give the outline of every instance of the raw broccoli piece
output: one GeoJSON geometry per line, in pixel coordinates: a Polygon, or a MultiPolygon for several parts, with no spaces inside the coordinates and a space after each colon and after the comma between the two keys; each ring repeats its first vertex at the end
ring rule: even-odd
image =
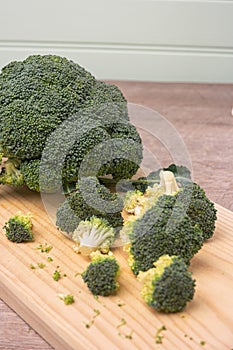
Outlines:
{"type": "Polygon", "coordinates": [[[192,273],[187,271],[187,267],[183,259],[176,256],[163,255],[154,263],[154,267],[144,272],[140,272],[137,279],[142,282],[143,286],[141,290],[141,295],[144,301],[150,306],[158,311],[161,311],[167,313],[177,312],[183,310],[187,303],[192,300],[195,292],[195,281],[192,277],[192,273]]]}
{"type": "Polygon", "coordinates": [[[124,209],[127,213],[136,215],[140,213],[141,209],[143,206],[146,200],[144,196],[143,197],[143,193],[138,190],[133,190],[135,191],[128,191],[124,199],[124,209]]]}
{"type": "Polygon", "coordinates": [[[123,208],[123,200],[115,193],[111,193],[105,186],[101,185],[95,177],[89,177],[83,178],[78,182],[77,190],[67,195],[66,199],[57,210],[56,218],[56,226],[62,231],[68,233],[73,233],[78,226],[79,222],[83,220],[89,219],[93,216],[105,219],[111,227],[112,226],[117,232],[122,227],[123,223],[121,212],[123,208]]]}
{"type": "Polygon", "coordinates": [[[91,151],[93,155],[94,165],[100,166],[91,170],[96,176],[109,174],[118,179],[129,178],[136,173],[142,158],[142,150],[141,139],[136,129],[129,121],[126,100],[119,89],[115,86],[97,81],[92,75],[79,65],[65,58],[53,55],[33,55],[20,62],[13,62],[3,68],[0,77],[0,148],[2,157],[13,158],[22,164],[22,170],[26,183],[30,189],[43,192],[51,192],[67,183],[77,181],[80,167],[83,161],[91,151]]]}
{"type": "Polygon", "coordinates": [[[110,253],[107,255],[102,254],[98,251],[91,253],[91,262],[81,276],[91,292],[95,295],[108,296],[115,293],[119,289],[119,284],[117,281],[118,276],[120,272],[119,265],[112,253],[110,253]]]}
{"type": "Polygon", "coordinates": [[[154,262],[162,255],[166,254],[173,255],[177,255],[183,258],[186,264],[188,264],[190,260],[198,251],[202,246],[204,241],[203,234],[198,225],[193,225],[190,218],[185,212],[185,209],[181,202],[176,202],[176,197],[168,195],[164,195],[159,197],[155,205],[153,206],[144,213],[142,217],[138,218],[135,222],[132,230],[129,234],[129,244],[125,247],[129,254],[129,264],[134,274],[138,274],[141,271],[145,271],[152,267],[154,262]]]}
{"type": "Polygon", "coordinates": [[[84,255],[90,255],[90,253],[96,250],[100,250],[101,252],[106,253],[109,251],[110,247],[113,243],[115,238],[115,231],[109,224],[106,220],[92,216],[92,218],[81,221],[78,226],[75,230],[71,238],[77,243],[78,247],[78,252],[84,255]]]}
{"type": "Polygon", "coordinates": [[[20,213],[9,218],[9,219],[5,224],[3,228],[6,232],[6,236],[10,241],[18,243],[31,241],[33,240],[32,225],[31,216],[30,214],[24,215],[20,213]]]}
{"type": "Polygon", "coordinates": [[[134,188],[139,190],[144,193],[148,187],[149,186],[160,183],[160,174],[162,170],[164,171],[168,171],[173,173],[177,182],[179,185],[179,187],[183,187],[186,184],[191,182],[191,174],[190,170],[186,167],[182,165],[179,165],[171,164],[167,167],[161,168],[157,170],[152,172],[146,177],[141,177],[135,180],[132,180],[132,184],[134,188]]]}
{"type": "Polygon", "coordinates": [[[24,184],[24,178],[21,172],[20,173],[19,165],[18,161],[15,159],[8,159],[2,164],[2,168],[0,174],[0,184],[5,184],[9,185],[20,186],[24,184]]]}
{"type": "Polygon", "coordinates": [[[195,183],[191,183],[184,186],[181,190],[176,196],[177,200],[183,204],[187,211],[187,215],[191,218],[191,222],[195,225],[197,224],[202,231],[203,232],[204,240],[206,240],[212,237],[214,233],[215,227],[215,223],[217,219],[217,211],[215,208],[214,203],[210,201],[206,195],[204,190],[200,186],[195,183]]]}

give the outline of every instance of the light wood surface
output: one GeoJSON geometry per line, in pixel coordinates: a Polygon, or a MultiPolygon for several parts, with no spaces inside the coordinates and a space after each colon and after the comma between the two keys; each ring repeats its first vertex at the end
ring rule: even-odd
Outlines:
{"type": "Polygon", "coordinates": [[[121,286],[117,295],[96,300],[85,286],[80,275],[74,276],[87,266],[88,259],[74,253],[72,247],[73,243],[52,226],[50,219],[46,214],[39,194],[31,193],[28,189],[16,190],[6,186],[0,188],[1,198],[1,226],[6,221],[8,217],[19,209],[24,212],[30,207],[33,217],[35,242],[23,244],[14,244],[6,239],[4,234],[0,234],[1,250],[0,285],[1,290],[0,296],[53,346],[58,350],[95,349],[149,349],[156,348],[155,339],[155,332],[164,324],[167,330],[163,332],[163,349],[199,349],[201,340],[206,342],[205,349],[229,350],[233,343],[233,305],[232,292],[233,286],[232,259],[233,231],[232,226],[233,214],[217,205],[218,219],[217,228],[214,236],[193,259],[190,268],[197,283],[195,297],[182,313],[165,315],[152,310],[144,304],[140,297],[140,284],[127,266],[127,257],[120,247],[114,250],[115,255],[121,267],[121,273],[119,281],[121,286]],[[67,306],[57,297],[59,293],[72,294],[76,297],[73,305],[67,306]],[[57,282],[53,280],[52,275],[58,266],[62,274],[68,275],[57,282]],[[54,248],[48,253],[43,253],[35,248],[46,243],[54,248]],[[94,323],[90,328],[86,328],[85,324],[90,322],[95,314],[95,309],[100,310],[100,315],[96,317],[94,323]],[[30,264],[36,265],[41,262],[47,266],[43,269],[31,269],[30,264]],[[123,318],[127,325],[117,328],[123,318]],[[132,331],[132,339],[124,338],[132,331]],[[47,261],[48,256],[53,258],[52,262],[47,261]],[[118,306],[119,302],[124,306],[118,306]],[[118,335],[120,330],[122,336],[118,335]]]}
{"type": "MultiPolygon", "coordinates": [[[[233,186],[232,167],[233,161],[233,119],[231,113],[233,102],[233,85],[169,84],[116,82],[130,102],[138,103],[155,109],[169,120],[176,128],[184,140],[192,159],[194,180],[204,187],[210,198],[228,209],[233,210],[232,192],[233,186]]],[[[180,348],[187,346],[191,349],[207,348],[212,349],[231,349],[233,344],[232,333],[233,326],[231,317],[232,303],[232,214],[220,208],[219,213],[220,217],[215,236],[193,260],[191,267],[197,280],[197,292],[194,300],[183,313],[188,316],[184,318],[171,315],[164,317],[156,314],[140,302],[140,309],[136,310],[134,305],[138,301],[129,297],[129,291],[126,305],[121,308],[117,307],[117,302],[123,298],[121,294],[110,302],[113,315],[110,320],[110,325],[116,334],[116,326],[122,317],[126,318],[129,327],[121,328],[126,332],[135,326],[135,319],[127,316],[131,306],[134,311],[134,317],[141,313],[139,319],[142,334],[149,332],[152,337],[157,328],[165,323],[168,329],[164,334],[164,341],[162,346],[151,343],[153,348],[162,348],[171,350],[176,348],[176,337],[173,333],[175,327],[178,334],[180,348]],[[197,318],[193,321],[193,312],[200,304],[201,320],[197,318]],[[207,342],[203,348],[199,344],[199,339],[207,342]],[[152,316],[152,325],[148,326],[147,317],[150,321],[152,316]],[[210,290],[212,296],[205,299],[210,290]],[[207,273],[209,277],[207,284],[206,279],[207,273]],[[192,342],[188,337],[193,337],[192,342]],[[213,266],[217,266],[213,272],[213,266]],[[214,324],[214,328],[209,326],[214,324]],[[226,278],[228,282],[224,283],[226,278]]],[[[0,305],[0,350],[17,350],[49,350],[53,348],[46,342],[26,323],[1,300],[0,305]]],[[[46,215],[41,206],[36,201],[31,199],[27,191],[22,193],[1,187],[0,205],[1,209],[1,225],[15,207],[36,212],[34,220],[34,226],[39,238],[42,227],[43,233],[48,224],[46,215]],[[6,197],[6,192],[11,195],[6,197]]],[[[12,282],[22,287],[22,283],[32,277],[40,277],[44,287],[57,262],[61,248],[60,244],[51,251],[51,256],[55,256],[54,265],[50,265],[44,270],[29,270],[25,273],[20,274],[20,264],[14,264],[18,259],[14,250],[7,251],[0,255],[1,273],[7,262],[17,276],[12,282]]],[[[90,297],[90,306],[87,307],[85,317],[81,320],[76,316],[76,322],[85,322],[91,319],[93,314],[93,308],[100,308],[101,314],[95,321],[96,326],[105,328],[103,307],[110,314],[110,306],[105,308],[90,297]]],[[[38,305],[38,299],[34,299],[34,309],[28,314],[27,321],[45,337],[45,331],[37,328],[42,325],[32,316],[37,308],[46,309],[46,303],[38,305]]],[[[66,307],[65,311],[71,315],[78,306],[82,309],[84,301],[89,303],[89,299],[83,289],[73,306],[66,307]]],[[[133,340],[117,339],[117,344],[122,344],[123,348],[130,347],[134,348],[138,338],[138,327],[133,340]]],[[[128,289],[134,288],[135,282],[133,277],[128,270],[121,277],[123,284],[129,275],[128,289]]],[[[6,291],[12,284],[2,287],[4,279],[1,279],[0,295],[8,302],[10,294],[6,291]]],[[[55,285],[59,292],[68,291],[67,280],[65,278],[55,285]]],[[[76,295],[81,288],[79,288],[80,278],[72,276],[71,280],[76,295]]],[[[85,337],[92,333],[93,345],[96,340],[96,331],[94,327],[86,331],[84,326],[81,333],[86,332],[85,337]]],[[[26,305],[18,305],[18,298],[10,305],[20,313],[26,305]]],[[[35,252],[32,245],[27,246],[31,251],[27,259],[30,264],[35,252]]],[[[61,301],[55,297],[51,298],[58,308],[64,308],[61,301]]],[[[50,241],[54,229],[50,227],[48,231],[46,240],[50,241]]],[[[70,250],[70,242],[65,239],[65,251],[70,250]]],[[[60,265],[67,274],[67,264],[63,261],[60,265]]],[[[32,280],[30,284],[40,290],[40,282],[33,284],[32,280]]],[[[52,336],[48,326],[46,332],[47,339],[52,336]]],[[[38,262],[45,258],[37,251],[38,262]]],[[[121,262],[125,262],[125,255],[120,255],[121,262]]],[[[142,345],[148,347],[143,336],[142,345]]],[[[27,304],[29,298],[23,301],[27,304]]],[[[45,287],[51,291],[49,285],[45,287]]],[[[62,349],[69,349],[65,345],[62,349]]],[[[59,328],[61,337],[63,333],[59,328]]],[[[3,238],[1,234],[1,246],[3,238]]]]}

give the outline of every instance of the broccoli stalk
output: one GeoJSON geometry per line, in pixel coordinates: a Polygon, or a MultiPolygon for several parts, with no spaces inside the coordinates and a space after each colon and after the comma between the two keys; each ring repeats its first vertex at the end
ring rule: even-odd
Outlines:
{"type": "Polygon", "coordinates": [[[99,250],[104,253],[108,252],[110,247],[114,241],[115,236],[115,232],[114,230],[105,219],[92,216],[91,218],[81,221],[78,226],[73,233],[72,238],[78,245],[78,249],[77,251],[84,255],[88,256],[92,251],[99,250]]]}
{"type": "Polygon", "coordinates": [[[0,175],[0,184],[5,184],[9,185],[20,186],[24,184],[24,178],[21,172],[18,167],[19,167],[19,164],[17,160],[15,159],[8,159],[3,163],[0,175]]]}
{"type": "Polygon", "coordinates": [[[14,216],[10,217],[8,221],[5,224],[3,228],[6,232],[6,236],[10,241],[18,243],[32,241],[33,239],[31,214],[23,215],[20,213],[14,216]]]}
{"type": "Polygon", "coordinates": [[[86,269],[81,275],[84,281],[93,295],[97,295],[106,296],[113,294],[117,291],[119,287],[119,283],[117,281],[118,276],[120,272],[119,265],[117,261],[111,252],[106,255],[102,254],[98,251],[91,253],[91,262],[86,269]]]}
{"type": "Polygon", "coordinates": [[[144,272],[140,272],[137,278],[142,284],[141,295],[144,301],[150,306],[158,311],[160,311],[168,313],[181,311],[186,306],[187,302],[191,301],[193,298],[195,290],[195,280],[193,280],[191,272],[187,272],[187,267],[183,260],[176,256],[163,255],[154,263],[154,267],[144,272]]]}

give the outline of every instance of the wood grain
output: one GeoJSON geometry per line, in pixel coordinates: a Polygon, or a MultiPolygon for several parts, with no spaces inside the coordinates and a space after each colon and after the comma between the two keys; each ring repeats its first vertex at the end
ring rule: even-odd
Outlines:
{"type": "Polygon", "coordinates": [[[233,320],[232,311],[233,307],[232,290],[233,286],[232,261],[233,232],[232,228],[233,214],[229,211],[217,205],[218,219],[216,231],[214,236],[193,259],[190,268],[197,282],[195,298],[182,313],[171,315],[166,315],[156,312],[145,305],[139,296],[140,284],[133,275],[127,264],[127,257],[120,247],[114,250],[121,267],[121,273],[119,281],[121,286],[117,295],[97,300],[92,296],[84,284],[80,276],[75,274],[81,272],[86,266],[89,260],[74,253],[72,247],[73,243],[52,226],[50,219],[46,214],[39,194],[33,193],[25,188],[15,190],[9,187],[5,186],[0,188],[1,220],[1,226],[15,210],[27,211],[29,207],[33,215],[35,242],[23,244],[15,244],[8,241],[2,232],[0,236],[1,249],[0,284],[0,296],[53,346],[58,350],[91,349],[150,349],[156,348],[154,337],[156,330],[165,325],[167,330],[163,332],[164,336],[162,349],[201,349],[200,341],[206,341],[205,349],[229,350],[233,343],[233,320]],[[76,302],[68,307],[58,298],[57,293],[74,294],[76,302]],[[68,275],[57,282],[53,280],[52,275],[58,265],[61,272],[68,275]],[[35,249],[39,244],[46,243],[54,247],[48,254],[35,249]],[[91,321],[95,313],[93,309],[97,309],[101,312],[90,328],[86,328],[84,324],[91,321]],[[30,263],[36,265],[39,261],[46,264],[46,268],[31,270],[30,263]],[[126,320],[127,325],[117,328],[122,319],[126,320]],[[133,330],[132,339],[124,338],[133,330]],[[47,259],[48,255],[52,257],[53,261],[49,263],[47,259]],[[119,307],[119,303],[125,304],[119,307]],[[118,335],[119,331],[123,334],[118,335]]]}
{"type": "MultiPolygon", "coordinates": [[[[129,102],[138,103],[156,110],[175,126],[177,130],[183,138],[188,149],[192,160],[194,180],[204,187],[208,195],[212,200],[233,211],[232,188],[233,190],[233,177],[228,175],[233,172],[233,154],[232,150],[233,140],[233,120],[231,112],[233,104],[233,85],[207,84],[181,84],[114,81],[121,89],[129,102]]],[[[3,350],[50,350],[53,348],[46,342],[26,323],[2,301],[0,299],[0,349],[3,350]]],[[[222,313],[220,309],[219,314],[214,314],[214,319],[221,318],[222,313]]],[[[30,210],[30,200],[28,206],[25,210],[30,210]]],[[[8,207],[9,204],[5,201],[4,207],[8,207]]],[[[202,260],[204,272],[206,266],[202,260]]],[[[174,348],[173,344],[169,350],[174,348]]],[[[2,258],[0,254],[0,262],[2,258]]],[[[221,328],[217,332],[221,332],[221,328]]]]}

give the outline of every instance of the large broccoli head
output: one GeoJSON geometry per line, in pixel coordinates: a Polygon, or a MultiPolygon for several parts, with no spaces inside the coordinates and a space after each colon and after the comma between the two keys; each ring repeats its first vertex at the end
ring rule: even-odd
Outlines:
{"type": "MultiPolygon", "coordinates": [[[[26,165],[21,168],[26,172],[25,183],[30,179],[30,189],[44,190],[37,186],[39,182],[36,168],[42,159],[42,170],[53,167],[59,171],[56,176],[60,182],[68,182],[77,181],[80,164],[89,152],[98,153],[96,158],[100,167],[95,175],[103,175],[110,174],[115,178],[131,178],[136,172],[142,159],[142,149],[140,136],[135,128],[129,121],[127,107],[127,102],[121,92],[116,86],[97,81],[89,72],[79,65],[65,58],[53,55],[33,55],[20,62],[12,62],[2,69],[0,76],[0,143],[1,155],[4,157],[17,159],[19,163],[26,161],[26,165]],[[101,159],[100,147],[112,152],[111,156],[101,159]],[[123,152],[114,149],[117,145],[123,152]],[[31,178],[35,178],[36,182],[34,186],[31,178]],[[32,167],[27,162],[34,162],[32,167]],[[113,145],[108,142],[114,139],[113,145]],[[29,173],[32,168],[33,174],[29,173]]],[[[46,176],[46,171],[42,172],[42,178],[46,176]]],[[[51,175],[49,170],[47,178],[51,175]]]]}

